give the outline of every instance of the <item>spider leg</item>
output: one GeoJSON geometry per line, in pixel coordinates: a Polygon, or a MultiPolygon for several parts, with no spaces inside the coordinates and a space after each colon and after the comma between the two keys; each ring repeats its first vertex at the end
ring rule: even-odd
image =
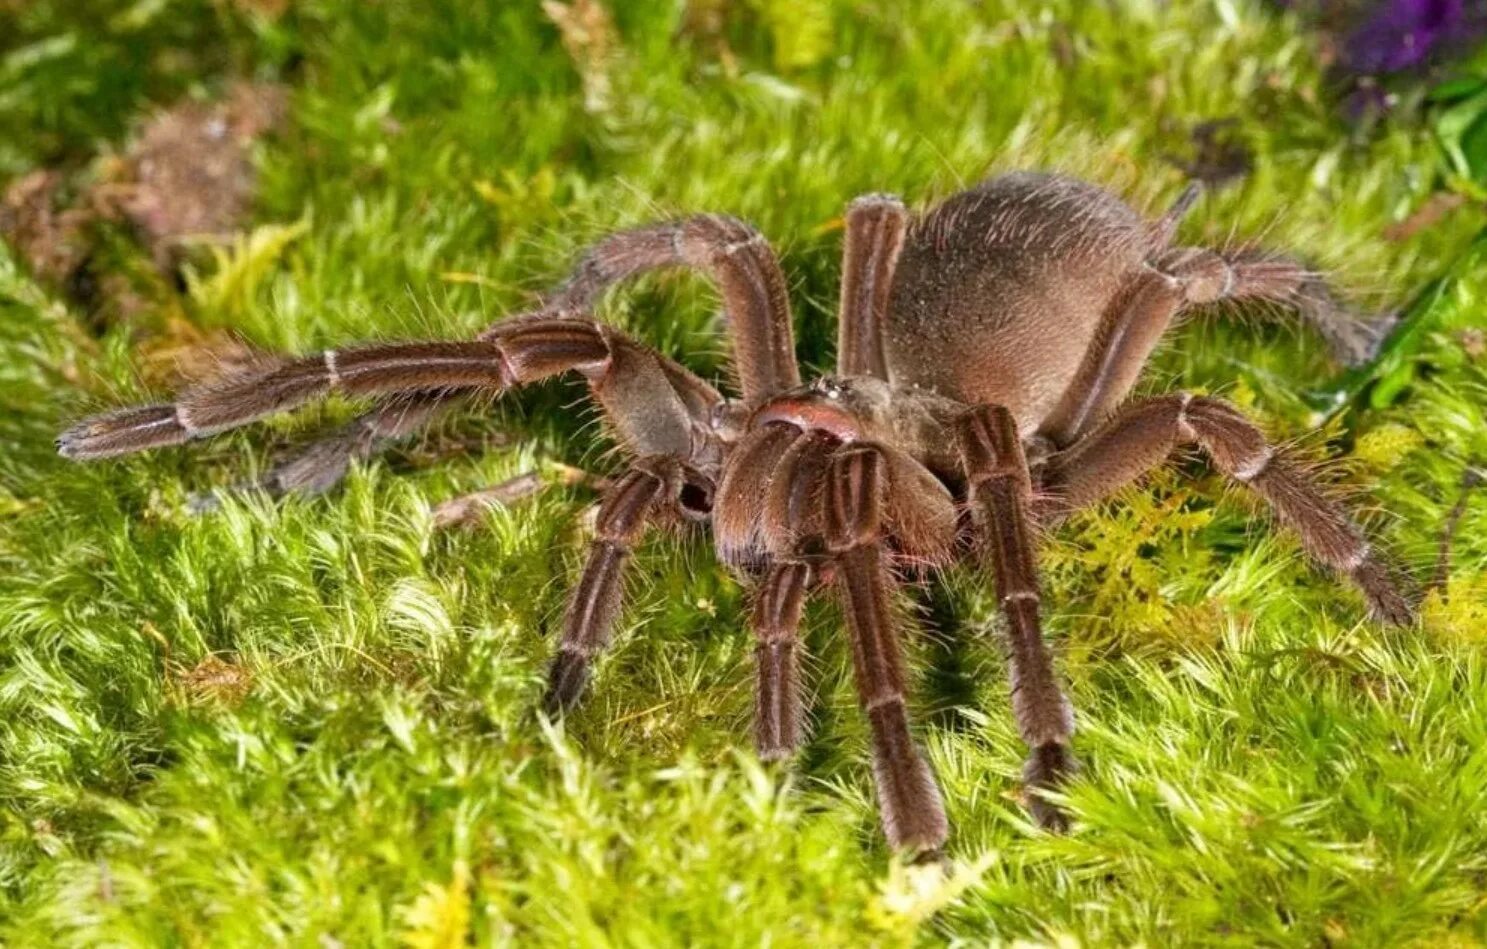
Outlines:
{"type": "Polygon", "coordinates": [[[1203,191],[1198,182],[1190,183],[1168,211],[1148,227],[1149,245],[1156,251],[1165,251],[1156,263],[1157,269],[1176,275],[1186,273],[1191,281],[1204,286],[1190,289],[1190,303],[1206,303],[1224,299],[1240,302],[1256,301],[1277,304],[1292,311],[1326,341],[1336,359],[1348,366],[1358,365],[1372,358],[1397,319],[1397,315],[1371,321],[1340,303],[1320,275],[1288,256],[1251,247],[1224,254],[1197,247],[1169,248],[1179,224],[1203,191]]]}
{"type": "Polygon", "coordinates": [[[1318,278],[1289,259],[1249,252],[1225,256],[1202,248],[1177,248],[1166,251],[1128,283],[1109,305],[1089,349],[1060,402],[1038,430],[1056,446],[1067,446],[1098,423],[1126,398],[1151,354],[1174,320],[1190,308],[1222,301],[1247,302],[1262,301],[1289,306],[1317,329],[1346,363],[1367,360],[1387,330],[1386,321],[1369,323],[1344,310],[1318,278]]]}
{"type": "Polygon", "coordinates": [[[802,742],[804,718],[800,685],[798,632],[804,602],[818,580],[818,566],[825,556],[824,513],[821,504],[830,455],[841,443],[823,432],[800,432],[791,426],[784,431],[794,433],[792,442],[778,457],[764,491],[763,515],[758,528],[771,565],[755,596],[750,620],[757,642],[756,744],[761,758],[769,761],[790,756],[802,742]]]}
{"type": "Polygon", "coordinates": [[[852,445],[833,455],[825,487],[825,527],[853,649],[854,679],[870,723],[875,779],[884,829],[889,842],[895,847],[933,850],[942,844],[947,835],[947,823],[941,797],[933,775],[911,736],[905,700],[905,673],[893,603],[894,584],[884,560],[882,512],[887,466],[878,451],[869,445],[852,445]]]}
{"type": "MultiPolygon", "coordinates": [[[[823,575],[831,573],[823,503],[833,454],[842,447],[839,438],[820,430],[801,430],[789,425],[772,425],[740,445],[719,496],[715,525],[728,524],[733,537],[746,537],[762,548],[769,568],[755,598],[751,622],[758,640],[758,697],[756,720],[759,751],[764,759],[786,757],[795,750],[803,736],[798,664],[798,629],[803,601],[823,575]]],[[[883,445],[873,445],[888,486],[880,503],[884,534],[892,538],[895,567],[925,569],[945,564],[952,555],[957,532],[957,511],[950,492],[929,471],[905,453],[883,445]]]]}
{"type": "Polygon", "coordinates": [[[1317,272],[1288,256],[1252,248],[1221,254],[1204,248],[1180,247],[1168,251],[1157,263],[1158,269],[1177,275],[1188,284],[1188,302],[1197,305],[1224,301],[1271,304],[1253,311],[1261,316],[1288,310],[1324,339],[1336,360],[1348,366],[1363,364],[1373,357],[1397,319],[1397,313],[1369,319],[1343,304],[1317,272]]]}
{"type": "Polygon", "coordinates": [[[733,217],[707,214],[616,232],[588,249],[567,279],[543,301],[548,312],[589,312],[605,291],[614,284],[659,268],[688,267],[707,273],[717,285],[724,301],[724,314],[732,342],[734,363],[745,402],[753,403],[800,384],[786,282],[776,256],[766,239],[755,228],[733,217]]]}
{"type": "Polygon", "coordinates": [[[455,387],[504,388],[511,380],[500,349],[490,343],[464,342],[378,344],[284,361],[269,369],[230,377],[183,392],[174,403],[127,408],[86,419],[58,437],[58,449],[64,456],[86,460],[176,444],[235,428],[321,399],[334,392],[357,396],[401,394],[455,387]]]}
{"type": "MultiPolygon", "coordinates": [[[[1075,765],[1068,746],[1074,729],[1073,712],[1058,683],[1049,650],[1042,637],[1039,613],[1040,599],[1028,514],[1032,483],[1014,418],[1004,407],[980,405],[958,420],[957,435],[967,479],[967,489],[979,530],[987,543],[1001,609],[1007,622],[1013,709],[1019,732],[1031,751],[1024,769],[1024,781],[1032,789],[1055,789],[1075,765]]],[[[1036,793],[1030,797],[1030,810],[1042,826],[1062,831],[1068,822],[1060,810],[1036,793]]]]}
{"type": "Polygon", "coordinates": [[[260,486],[275,494],[315,495],[328,491],[343,479],[351,463],[367,459],[387,445],[411,436],[453,405],[459,396],[441,391],[431,391],[390,397],[379,400],[375,406],[332,432],[311,442],[277,463],[264,477],[260,486]]]}
{"type": "Polygon", "coordinates": [[[762,546],[763,519],[760,499],[766,495],[774,481],[775,472],[785,455],[801,437],[801,430],[791,425],[774,422],[755,429],[743,436],[732,449],[718,489],[712,521],[715,544],[720,558],[730,565],[749,571],[763,563],[766,555],[762,546]]]}
{"type": "Polygon", "coordinates": [[[691,518],[705,516],[713,501],[711,471],[717,468],[719,447],[710,430],[712,411],[722,400],[716,391],[678,365],[601,323],[573,318],[542,318],[510,322],[481,340],[453,343],[402,343],[329,352],[185,393],[177,403],[126,410],[86,420],[62,436],[58,447],[71,458],[94,458],[172,443],[237,427],[338,391],[350,395],[417,395],[449,389],[508,389],[572,370],[581,371],[623,445],[640,457],[608,493],[599,513],[598,533],[566,614],[562,647],[552,669],[548,703],[554,709],[570,706],[580,695],[591,656],[607,642],[620,606],[623,567],[649,518],[664,504],[691,518]]]}
{"type": "Polygon", "coordinates": [[[812,564],[798,560],[792,560],[774,564],[755,595],[750,621],[755,633],[757,666],[755,732],[757,752],[762,760],[776,760],[792,756],[804,738],[804,718],[800,684],[798,632],[805,600],[817,580],[812,564]]]}
{"type": "MultiPolygon", "coordinates": [[[[724,315],[732,342],[734,362],[746,402],[756,401],[799,384],[800,378],[794,352],[793,331],[786,282],[777,257],[764,236],[747,223],[727,215],[699,215],[612,233],[585,251],[569,275],[545,296],[541,309],[495,323],[481,335],[482,339],[501,334],[511,323],[520,320],[591,312],[605,292],[614,286],[659,268],[690,267],[709,275],[718,286],[724,301],[724,315]]],[[[456,398],[464,393],[452,391],[435,398],[456,398]]]]}
{"type": "Polygon", "coordinates": [[[722,400],[715,390],[680,366],[601,323],[577,318],[547,318],[512,322],[482,341],[397,343],[326,352],[282,364],[262,372],[235,377],[183,393],[175,403],[126,409],[83,420],[57,439],[60,453],[82,461],[182,442],[235,428],[337,393],[355,397],[399,395],[478,388],[502,391],[572,370],[582,373],[624,446],[639,455],[668,455],[702,468],[715,467],[717,447],[710,428],[711,409],[722,400]]]}
{"type": "Polygon", "coordinates": [[[907,231],[908,211],[897,197],[886,195],[866,195],[853,200],[846,211],[840,299],[837,371],[843,375],[871,375],[887,381],[888,373],[883,343],[883,330],[894,274],[907,231]]]}
{"type": "Polygon", "coordinates": [[[1037,512],[1046,524],[1107,496],[1163,462],[1178,446],[1194,444],[1202,448],[1220,471],[1264,497],[1281,522],[1295,531],[1307,553],[1316,561],[1351,579],[1366,597],[1376,617],[1403,626],[1413,622],[1414,608],[1401,592],[1388,566],[1342,507],[1327,498],[1311,478],[1284,458],[1268,443],[1258,428],[1233,406],[1221,400],[1182,393],[1143,400],[1130,405],[1097,430],[1048,460],[1042,474],[1044,487],[1052,497],[1037,512]]]}
{"type": "Polygon", "coordinates": [[[1146,362],[1185,300],[1184,286],[1178,278],[1148,266],[1112,300],[1081,363],[1058,405],[1039,427],[1038,435],[1061,447],[1069,444],[1124,398],[1138,378],[1146,362]]]}
{"type": "MultiPolygon", "coordinates": [[[[614,233],[588,250],[568,278],[549,295],[541,311],[496,323],[479,337],[483,340],[506,335],[512,323],[587,312],[608,287],[647,271],[667,267],[692,267],[710,274],[720,288],[733,343],[735,363],[746,401],[754,401],[799,384],[786,282],[776,256],[762,235],[744,222],[721,214],[700,216],[614,233]]],[[[481,386],[447,384],[419,394],[416,412],[400,399],[378,405],[342,429],[313,444],[274,468],[262,485],[272,491],[319,493],[338,483],[352,459],[370,456],[390,442],[410,435],[452,401],[481,386]]],[[[73,457],[101,457],[179,443],[196,435],[184,429],[171,406],[155,405],[88,419],[95,435],[86,439],[74,428],[58,448],[73,457]]]]}
{"type": "Polygon", "coordinates": [[[551,715],[567,711],[577,703],[587,682],[592,660],[609,643],[622,605],[624,571],[640,538],[656,515],[666,506],[679,507],[684,475],[677,460],[664,456],[652,456],[636,460],[606,493],[598,513],[595,538],[591,542],[579,583],[573,588],[564,617],[561,644],[550,669],[544,706],[551,715]]]}
{"type": "MultiPolygon", "coordinates": [[[[258,481],[238,484],[234,490],[260,489],[274,496],[289,494],[312,496],[328,492],[343,480],[352,462],[367,459],[390,444],[408,438],[454,404],[458,396],[441,390],[398,395],[378,400],[374,407],[334,430],[315,439],[279,461],[258,481]]],[[[220,501],[212,491],[193,495],[191,506],[197,512],[216,510],[220,501]]]]}

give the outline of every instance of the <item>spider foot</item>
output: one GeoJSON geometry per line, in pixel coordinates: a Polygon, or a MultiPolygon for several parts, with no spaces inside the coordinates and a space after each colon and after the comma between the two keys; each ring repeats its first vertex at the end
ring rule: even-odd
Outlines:
{"type": "Polygon", "coordinates": [[[1335,358],[1347,367],[1363,366],[1378,356],[1385,342],[1401,321],[1403,314],[1397,310],[1369,319],[1347,313],[1340,313],[1324,325],[1324,336],[1335,358]]]}
{"type": "Polygon", "coordinates": [[[762,643],[756,650],[759,671],[755,719],[755,744],[759,758],[764,761],[780,761],[792,758],[803,741],[802,710],[799,694],[799,678],[795,645],[792,641],[762,643]]]}
{"type": "Polygon", "coordinates": [[[1368,599],[1371,613],[1376,620],[1395,626],[1406,627],[1414,625],[1417,617],[1415,606],[1402,592],[1387,568],[1376,559],[1368,558],[1352,572],[1352,578],[1363,591],[1368,599]]]}
{"type": "Polygon", "coordinates": [[[1415,607],[1396,590],[1391,590],[1371,603],[1371,611],[1376,619],[1397,627],[1409,627],[1415,625],[1418,615],[1415,607]]]}
{"type": "Polygon", "coordinates": [[[798,739],[791,739],[777,740],[767,736],[756,735],[756,752],[760,760],[764,762],[776,762],[787,761],[794,757],[799,744],[798,739]]]}
{"type": "Polygon", "coordinates": [[[543,709],[549,715],[555,717],[566,713],[576,706],[586,686],[589,674],[589,662],[587,657],[576,652],[564,650],[558,653],[550,668],[548,688],[543,700],[543,709]]]}
{"type": "Polygon", "coordinates": [[[1049,790],[1057,790],[1076,769],[1076,763],[1067,746],[1058,742],[1048,742],[1033,749],[1024,766],[1023,777],[1027,791],[1027,805],[1033,817],[1041,827],[1055,833],[1067,832],[1069,825],[1068,816],[1062,809],[1044,796],[1042,792],[1049,790]]]}
{"type": "Polygon", "coordinates": [[[926,847],[912,851],[905,856],[905,863],[911,866],[936,866],[942,871],[947,873],[953,868],[947,852],[943,845],[938,846],[926,847]]]}
{"type": "Polygon", "coordinates": [[[63,457],[80,461],[117,456],[156,447],[180,444],[190,437],[192,430],[182,423],[180,411],[174,405],[164,404],[127,408],[88,417],[64,432],[56,439],[57,450],[63,457]]]}
{"type": "Polygon", "coordinates": [[[881,818],[886,837],[894,848],[905,852],[916,853],[939,849],[948,838],[948,825],[939,789],[928,765],[912,742],[902,704],[896,701],[884,707],[868,711],[874,734],[874,771],[881,818]]]}

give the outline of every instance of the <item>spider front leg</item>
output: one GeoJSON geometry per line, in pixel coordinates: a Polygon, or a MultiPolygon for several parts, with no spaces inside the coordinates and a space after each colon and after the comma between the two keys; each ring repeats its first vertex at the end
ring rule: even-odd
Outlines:
{"type": "Polygon", "coordinates": [[[883,338],[883,328],[894,276],[908,226],[908,211],[899,199],[890,195],[867,195],[855,199],[847,208],[840,294],[837,370],[840,375],[870,375],[887,381],[888,375],[883,338]]]}
{"type": "MultiPolygon", "coordinates": [[[[774,462],[765,492],[760,529],[762,542],[772,562],[756,594],[750,620],[757,641],[756,746],[762,760],[778,760],[792,755],[804,738],[804,718],[799,669],[801,645],[798,634],[805,599],[819,579],[819,566],[825,555],[824,518],[821,500],[831,455],[841,443],[818,430],[802,433],[792,427],[781,427],[794,438],[774,462]]],[[[729,487],[737,492],[737,480],[729,487]]]]}
{"type": "Polygon", "coordinates": [[[825,487],[825,539],[830,550],[852,645],[854,674],[860,699],[870,723],[875,778],[884,831],[894,847],[931,851],[944,843],[948,830],[942,799],[932,772],[916,746],[910,730],[906,702],[905,672],[893,602],[895,586],[884,558],[883,500],[888,467],[876,447],[853,445],[833,454],[825,487]]]}
{"type": "MultiPolygon", "coordinates": [[[[786,283],[776,256],[763,236],[748,224],[726,215],[697,215],[689,218],[615,232],[588,249],[570,274],[545,299],[539,310],[496,323],[478,337],[483,340],[502,336],[514,322],[588,313],[607,289],[652,270],[673,267],[691,267],[712,277],[724,299],[724,315],[745,400],[760,399],[799,383],[786,283]]],[[[273,492],[320,493],[340,482],[351,460],[371,456],[391,443],[414,433],[470,392],[465,389],[450,387],[419,394],[416,405],[401,397],[377,405],[340,430],[313,442],[273,469],[261,485],[273,492]]]]}
{"type": "Polygon", "coordinates": [[[1019,731],[1031,752],[1024,769],[1024,781],[1034,790],[1029,803],[1033,815],[1043,827],[1062,831],[1068,823],[1064,814],[1035,791],[1056,788],[1075,766],[1068,746],[1074,730],[1072,709],[1057,681],[1050,652],[1042,637],[1039,612],[1040,600],[1028,515],[1031,492],[1030,474],[1014,418],[1004,407],[980,406],[959,419],[957,434],[966,476],[968,497],[991,559],[1000,606],[1007,621],[1013,710],[1019,731]]]}
{"type": "Polygon", "coordinates": [[[700,271],[712,277],[724,301],[724,314],[732,344],[732,355],[744,401],[752,403],[800,384],[787,287],[778,259],[766,239],[755,228],[731,216],[707,214],[613,233],[587,250],[566,280],[544,299],[543,309],[550,312],[589,311],[609,287],[649,271],[682,266],[700,271]]]}
{"type": "MultiPolygon", "coordinates": [[[[595,531],[579,583],[572,590],[564,618],[561,643],[550,670],[544,706],[551,715],[566,711],[578,703],[588,679],[592,660],[609,642],[622,605],[624,571],[648,525],[666,508],[677,514],[684,510],[683,488],[689,484],[689,475],[675,458],[663,455],[640,458],[611,486],[600,506],[595,531]]],[[[697,473],[689,473],[695,487],[697,473]]]]}
{"type": "Polygon", "coordinates": [[[805,601],[816,581],[816,569],[808,562],[793,560],[774,564],[755,595],[750,620],[756,639],[756,687],[755,730],[756,746],[760,759],[768,761],[784,759],[794,754],[804,739],[804,714],[800,682],[799,627],[805,601]]]}
{"type": "MultiPolygon", "coordinates": [[[[500,390],[519,381],[499,347],[486,342],[432,342],[374,345],[341,351],[331,350],[304,358],[284,361],[274,368],[231,377],[185,391],[173,403],[142,406],[101,414],[82,421],[58,437],[58,450],[66,457],[89,460],[177,444],[226,431],[319,400],[334,392],[354,396],[404,395],[450,388],[484,388],[500,390]]],[[[592,358],[601,361],[606,352],[601,345],[592,358]]],[[[537,350],[544,346],[534,338],[537,350]]]]}
{"type": "Polygon", "coordinates": [[[405,343],[329,352],[288,363],[270,371],[187,392],[177,403],[124,410],[83,421],[58,439],[63,454],[79,459],[103,457],[182,441],[240,426],[334,392],[356,395],[424,394],[447,389],[505,388],[533,382],[570,370],[581,371],[623,446],[641,456],[609,492],[600,510],[597,536],[565,617],[562,647],[552,671],[547,705],[554,710],[570,706],[580,695],[591,657],[607,642],[620,606],[623,567],[650,516],[665,506],[693,520],[708,516],[712,501],[712,479],[703,470],[716,468],[719,449],[711,429],[712,412],[723,400],[712,387],[659,354],[590,319],[546,318],[511,322],[482,340],[456,343],[405,343]]]}
{"type": "Polygon", "coordinates": [[[58,449],[66,457],[89,460],[179,443],[236,428],[338,393],[353,397],[407,395],[481,389],[501,391],[574,370],[584,375],[624,445],[639,454],[665,454],[706,467],[714,461],[709,411],[721,398],[713,388],[674,362],[595,321],[576,318],[545,318],[510,322],[500,332],[478,341],[398,343],[328,351],[184,392],[176,402],[125,409],[88,418],[59,436],[58,449]]]}
{"type": "Polygon", "coordinates": [[[1192,443],[1202,448],[1220,471],[1265,498],[1278,519],[1296,532],[1304,549],[1315,560],[1353,581],[1366,597],[1376,617],[1400,626],[1413,623],[1414,608],[1397,586],[1389,568],[1342,507],[1327,498],[1311,478],[1281,456],[1257,427],[1233,406],[1221,400],[1182,393],[1139,401],[1124,409],[1096,431],[1047,460],[1042,481],[1051,498],[1039,511],[1045,524],[1107,496],[1165,461],[1178,446],[1192,443]]]}

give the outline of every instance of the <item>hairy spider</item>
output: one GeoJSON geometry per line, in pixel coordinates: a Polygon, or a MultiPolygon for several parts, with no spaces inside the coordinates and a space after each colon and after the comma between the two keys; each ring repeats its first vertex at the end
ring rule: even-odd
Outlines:
{"type": "Polygon", "coordinates": [[[1013,714],[1030,752],[1024,774],[1033,813],[1044,826],[1062,828],[1065,818],[1042,794],[1071,771],[1073,719],[1041,634],[1033,531],[1113,493],[1184,446],[1199,446],[1220,471],[1263,497],[1314,560],[1353,580],[1380,619],[1411,623],[1412,607],[1352,519],[1231,404],[1183,393],[1126,401],[1147,359],[1169,326],[1192,308],[1217,301],[1281,303],[1319,330],[1345,359],[1364,357],[1381,330],[1344,312],[1315,275],[1282,256],[1170,246],[1177,224],[1198,193],[1190,187],[1166,215],[1149,222],[1102,188],[1061,176],[1019,173],[992,179],[916,217],[889,195],[861,196],[846,209],[837,374],[801,384],[785,283],[776,255],[758,231],[729,216],[703,215],[616,233],[596,244],[537,310],[495,324],[473,341],[409,342],[331,350],[188,390],[172,403],[126,409],[85,419],[58,439],[62,455],[89,460],[205,437],[335,393],[383,400],[344,430],[273,472],[270,488],[322,489],[380,441],[407,434],[463,393],[511,388],[578,370],[631,461],[603,498],[591,549],[568,606],[545,701],[553,712],[572,707],[617,620],[626,562],[646,526],[670,519],[711,523],[719,556],[755,588],[749,622],[757,638],[756,747],[766,760],[787,757],[803,740],[799,626],[805,598],[825,586],[840,596],[861,703],[870,721],[875,781],[885,833],[895,847],[936,849],[948,834],[940,791],[910,732],[896,595],[901,582],[970,555],[989,561],[1007,630],[1013,714]],[[740,395],[730,398],[680,365],[589,315],[605,289],[636,274],[664,267],[696,268],[720,287],[740,395]]]}

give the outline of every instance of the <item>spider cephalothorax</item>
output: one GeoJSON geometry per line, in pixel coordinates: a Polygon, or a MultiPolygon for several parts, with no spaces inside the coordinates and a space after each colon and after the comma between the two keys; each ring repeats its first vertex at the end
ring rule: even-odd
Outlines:
{"type": "Polygon", "coordinates": [[[1187,444],[1201,448],[1220,471],[1262,496],[1315,560],[1352,580],[1382,619],[1407,624],[1412,609],[1355,524],[1237,410],[1221,400],[1181,393],[1131,401],[1127,396],[1162,333],[1190,308],[1217,301],[1281,303],[1313,325],[1345,360],[1366,355],[1379,330],[1342,311],[1316,277],[1286,257],[1170,247],[1178,221],[1197,193],[1190,188],[1165,216],[1149,222],[1103,189],[1060,176],[1015,174],[992,179],[915,218],[894,197],[870,196],[853,201],[846,214],[837,374],[803,385],[794,354],[786,287],[777,259],[762,235],[735,219],[710,214],[618,233],[595,245],[537,311],[497,323],[473,341],[388,344],[329,351],[187,391],[174,402],[112,412],[83,421],[60,437],[62,454],[85,460],[181,442],[232,428],[335,392],[382,400],[347,428],[272,472],[267,486],[279,490],[322,490],[382,441],[408,434],[461,394],[525,385],[572,369],[582,374],[631,462],[603,497],[589,557],[569,603],[546,701],[555,712],[576,702],[619,613],[624,565],[646,525],[677,518],[711,523],[720,556],[755,587],[750,623],[758,639],[757,746],[764,758],[787,757],[802,741],[803,723],[797,631],[805,599],[821,586],[838,593],[851,642],[856,683],[870,723],[878,794],[887,836],[897,847],[936,848],[948,833],[936,783],[910,734],[895,587],[965,554],[984,558],[994,579],[1009,638],[1013,713],[1031,752],[1025,772],[1036,817],[1055,828],[1064,818],[1041,794],[1070,771],[1073,719],[1041,635],[1032,530],[1110,494],[1187,444]],[[686,369],[589,315],[607,287],[645,271],[678,266],[704,270],[721,288],[739,392],[729,399],[686,369]]]}

